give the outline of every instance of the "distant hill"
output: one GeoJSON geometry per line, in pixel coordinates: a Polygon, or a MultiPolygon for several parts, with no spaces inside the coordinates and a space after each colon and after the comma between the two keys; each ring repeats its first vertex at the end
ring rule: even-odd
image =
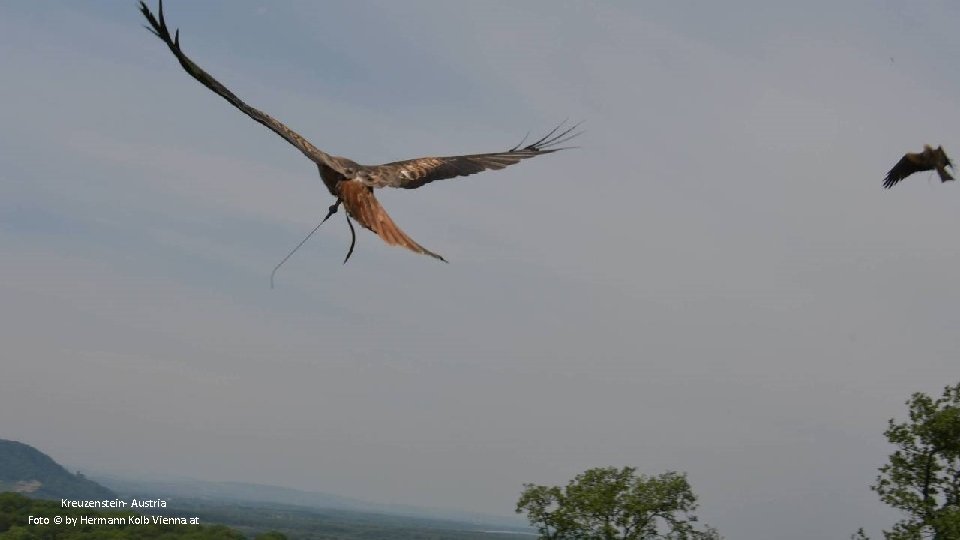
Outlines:
{"type": "Polygon", "coordinates": [[[16,441],[0,439],[0,492],[17,492],[33,498],[46,499],[70,498],[75,499],[112,499],[117,497],[113,491],[79,474],[72,474],[45,454],[30,446],[16,441]]]}
{"type": "Polygon", "coordinates": [[[496,516],[475,512],[447,509],[427,508],[408,505],[375,503],[321,492],[306,491],[276,486],[239,482],[215,482],[184,478],[169,478],[165,479],[120,477],[112,474],[91,471],[90,475],[123,496],[133,497],[216,502],[249,503],[258,505],[269,504],[288,505],[321,510],[325,509],[372,513],[426,519],[453,521],[485,528],[517,530],[529,530],[527,521],[519,517],[496,516]]]}
{"type": "MultiPolygon", "coordinates": [[[[95,515],[128,515],[123,513],[60,510],[59,498],[86,500],[124,498],[165,499],[170,506],[151,510],[151,515],[198,518],[203,525],[173,526],[166,537],[235,540],[251,538],[275,540],[288,537],[303,540],[526,540],[532,536],[529,527],[508,518],[486,516],[470,512],[418,508],[410,506],[376,504],[329,494],[238,482],[208,482],[186,479],[140,480],[95,474],[96,478],[113,489],[105,487],[79,473],[73,475],[44,453],[24,443],[0,439],[0,538],[14,537],[28,539],[90,537],[86,529],[69,526],[31,527],[24,524],[27,515],[53,516],[58,514],[95,515]],[[226,524],[234,529],[214,524],[226,524]]],[[[151,527],[131,529],[121,525],[110,525],[97,531],[115,538],[156,537],[151,527]]]]}
{"type": "MultiPolygon", "coordinates": [[[[147,523],[130,523],[130,512],[114,512],[80,509],[62,508],[59,501],[31,499],[15,493],[0,493],[0,538],[23,540],[73,540],[89,540],[95,538],[108,538],[112,540],[132,540],[147,538],[170,540],[247,540],[249,536],[219,524],[176,524],[156,523],[152,517],[147,518],[147,523]],[[74,523],[57,523],[54,519],[50,524],[32,525],[28,523],[29,515],[47,519],[67,516],[74,519],[113,519],[114,523],[78,526],[74,523]]],[[[257,535],[253,540],[286,540],[286,536],[275,532],[257,535]]]]}

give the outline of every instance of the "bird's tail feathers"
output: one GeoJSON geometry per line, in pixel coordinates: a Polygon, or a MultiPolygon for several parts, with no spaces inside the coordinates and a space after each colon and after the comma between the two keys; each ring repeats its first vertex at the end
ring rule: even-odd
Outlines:
{"type": "Polygon", "coordinates": [[[395,223],[376,198],[370,188],[358,182],[348,180],[340,183],[339,190],[345,208],[350,216],[364,227],[378,235],[385,243],[402,247],[421,254],[428,255],[442,261],[447,262],[443,257],[425,248],[404,233],[395,223]]]}

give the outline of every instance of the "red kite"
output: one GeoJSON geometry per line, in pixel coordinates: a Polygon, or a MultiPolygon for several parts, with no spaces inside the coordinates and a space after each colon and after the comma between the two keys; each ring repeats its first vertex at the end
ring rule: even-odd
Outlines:
{"type": "Polygon", "coordinates": [[[396,245],[447,262],[441,256],[423,247],[404,233],[393,221],[374,195],[374,189],[386,187],[413,189],[433,181],[470,175],[486,170],[498,170],[526,159],[564,149],[560,145],[578,135],[577,125],[563,130],[563,123],[534,143],[523,147],[517,146],[502,152],[443,157],[425,157],[378,165],[361,165],[347,158],[330,155],[318,149],[300,135],[269,115],[248,105],[182,53],[179,43],[179,29],[172,37],[164,20],[162,4],[160,0],[156,17],[141,0],[140,9],[150,25],[147,29],[164,41],[187,73],[254,120],[270,129],[295,147],[316,164],[324,184],[336,199],[321,224],[334,214],[341,203],[345,208],[352,235],[352,242],[344,262],[348,260],[353,251],[355,240],[351,217],[390,245],[396,245]]]}
{"type": "Polygon", "coordinates": [[[887,174],[884,181],[884,188],[890,188],[900,181],[916,172],[932,170],[936,170],[942,182],[950,181],[955,179],[946,171],[946,166],[953,167],[952,163],[940,145],[935,149],[925,144],[922,153],[906,153],[887,174]]]}

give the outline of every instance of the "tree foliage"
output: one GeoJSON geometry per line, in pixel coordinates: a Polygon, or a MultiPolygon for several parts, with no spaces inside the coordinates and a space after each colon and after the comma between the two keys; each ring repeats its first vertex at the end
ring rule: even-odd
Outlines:
{"type": "Polygon", "coordinates": [[[915,393],[906,403],[909,409],[909,421],[897,424],[892,418],[884,436],[898,448],[889,458],[889,462],[880,468],[876,484],[872,488],[883,502],[904,512],[907,516],[883,535],[889,540],[916,540],[927,538],[937,540],[960,539],[960,383],[945,388],[941,397],[936,400],[922,393],[915,393]]]}
{"type": "Polygon", "coordinates": [[[653,477],[637,475],[634,467],[616,467],[590,469],[578,475],[564,487],[526,484],[516,507],[516,513],[526,512],[530,523],[537,528],[541,538],[553,540],[642,540],[649,539],[682,540],[719,539],[717,532],[709,527],[699,531],[695,526],[698,518],[692,513],[697,507],[697,500],[684,474],[669,472],[653,477]]]}

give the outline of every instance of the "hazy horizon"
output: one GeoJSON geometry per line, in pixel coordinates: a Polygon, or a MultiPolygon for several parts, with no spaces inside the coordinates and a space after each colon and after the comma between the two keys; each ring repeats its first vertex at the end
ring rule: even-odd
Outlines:
{"type": "Polygon", "coordinates": [[[0,99],[0,282],[3,377],[0,383],[0,437],[22,441],[73,467],[275,485],[366,500],[510,515],[524,483],[562,484],[589,467],[631,465],[646,474],[685,470],[701,505],[698,515],[729,539],[849,537],[861,525],[874,537],[898,518],[868,488],[891,450],[882,433],[913,391],[935,394],[957,381],[956,278],[960,269],[960,187],[923,172],[886,191],[882,176],[904,153],[932,143],[960,156],[960,75],[951,69],[960,5],[946,2],[774,4],[748,1],[702,6],[529,2],[165,1],[165,15],[187,54],[247,102],[286,123],[321,149],[362,163],[503,150],[562,121],[585,121],[578,147],[504,169],[408,190],[381,190],[376,194],[401,229],[451,264],[391,247],[360,228],[352,261],[341,265],[350,237],[342,215],[335,216],[278,272],[276,289],[269,289],[269,272],[333,203],[309,160],[185,74],[165,45],[145,30],[135,1],[81,2],[0,2],[0,99]]]}

